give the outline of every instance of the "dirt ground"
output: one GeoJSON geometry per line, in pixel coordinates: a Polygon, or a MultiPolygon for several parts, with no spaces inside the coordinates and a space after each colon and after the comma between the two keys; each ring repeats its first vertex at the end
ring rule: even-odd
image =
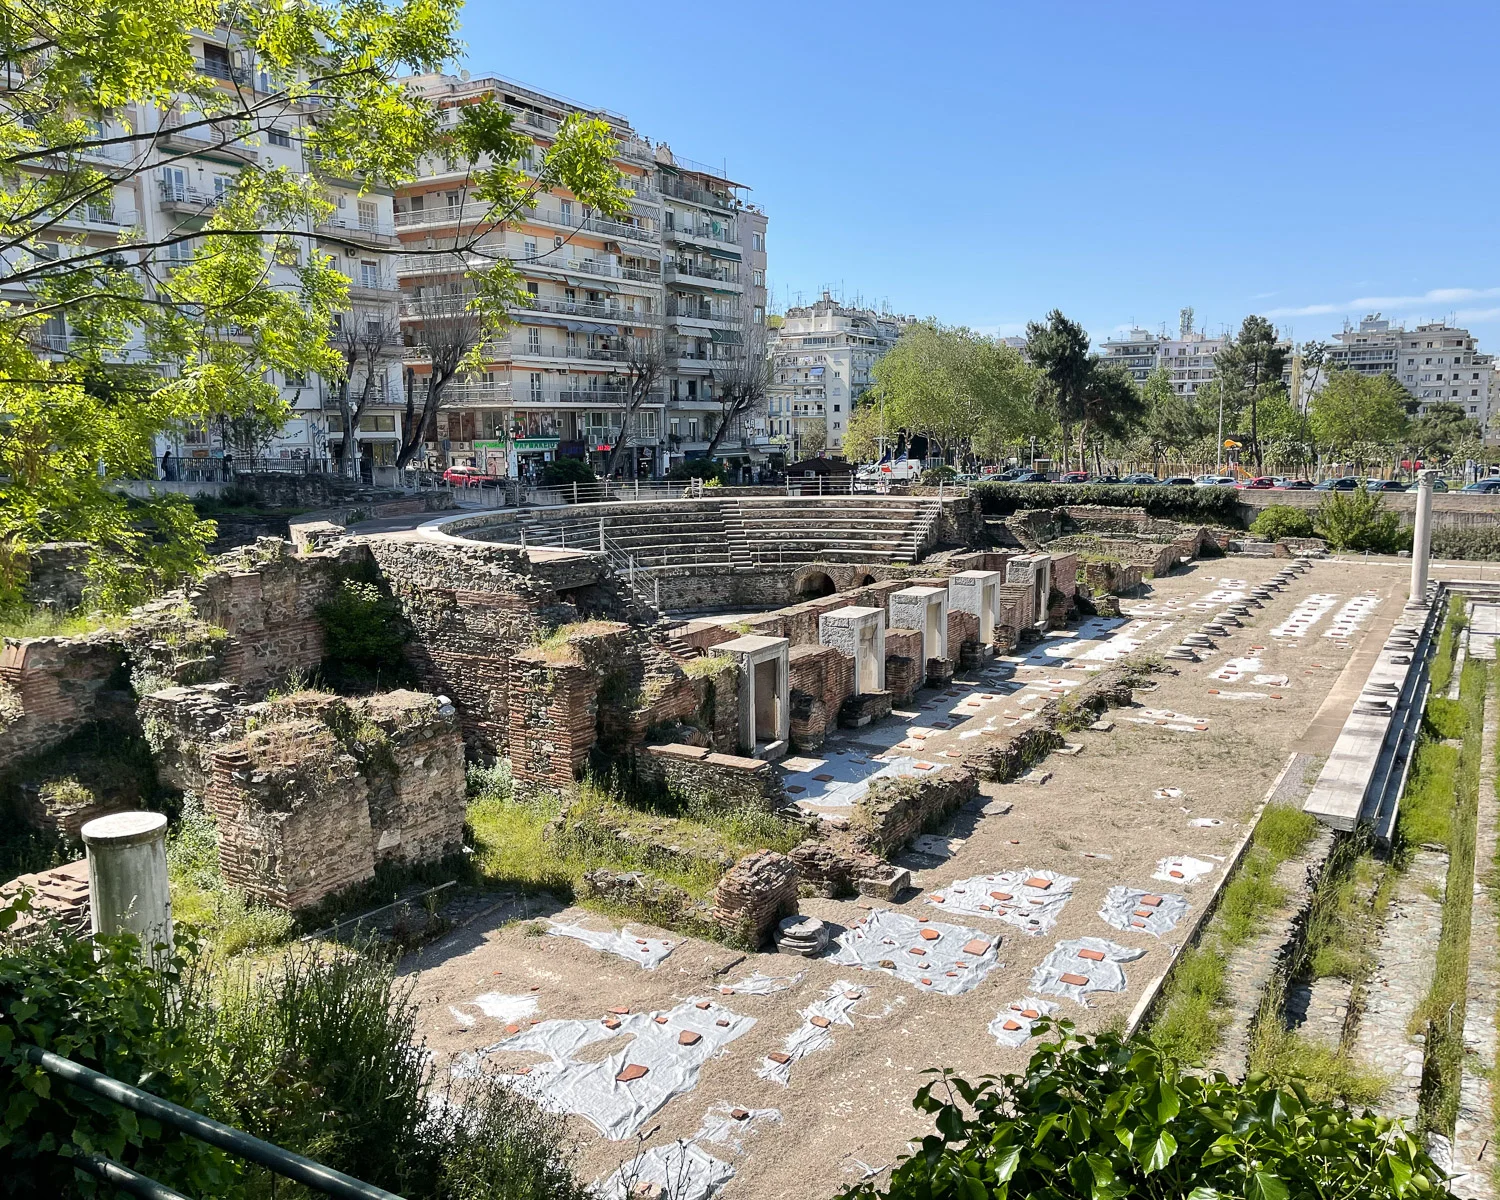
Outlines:
{"type": "MultiPolygon", "coordinates": [[[[630,927],[629,938],[666,936],[678,944],[655,971],[544,930],[547,919],[611,928],[603,917],[534,900],[530,914],[501,913],[429,948],[411,962],[426,1041],[440,1066],[485,1047],[484,1068],[506,1070],[540,1062],[543,1056],[503,1049],[507,1026],[561,1018],[598,1022],[612,1006],[653,1013],[703,999],[756,1022],[703,1066],[695,1088],[672,1098],[639,1127],[642,1137],[608,1141],[579,1119],[583,1176],[603,1179],[641,1148],[694,1137],[717,1105],[780,1112],[751,1119],[727,1143],[700,1138],[699,1148],[735,1169],[722,1194],[731,1197],[826,1197],[893,1163],[926,1128],[909,1103],[929,1068],[945,1066],[970,1077],[1020,1068],[1030,1049],[999,1046],[987,1027],[1008,1005],[1031,993],[1032,972],[1058,941],[1091,935],[1147,952],[1124,966],[1125,991],[1090,994],[1088,1007],[1054,996],[1059,1014],[1089,1030],[1123,1023],[1178,949],[1183,927],[1160,937],[1112,928],[1098,916],[1106,891],[1115,884],[1186,896],[1191,923],[1222,880],[1223,864],[1294,751],[1324,755],[1358,691],[1358,680],[1340,678],[1362,645],[1383,640],[1406,597],[1404,564],[1320,563],[1266,603],[1200,663],[1178,663],[1130,707],[1107,714],[1114,728],[1069,735],[1081,750],[1047,758],[1045,783],[985,784],[980,798],[902,862],[913,869],[916,887],[897,904],[808,899],[801,910],[833,924],[835,936],[879,908],[961,924],[999,942],[999,965],[973,990],[950,997],[903,982],[890,973],[774,954],[745,955],[655,929],[630,927]],[[956,917],[929,901],[932,890],[971,876],[1014,869],[1055,871],[1078,879],[1054,927],[1036,935],[986,917],[956,917]],[[831,1022],[832,1045],[793,1061],[787,1086],[757,1074],[803,1021],[802,1011],[831,991],[860,990],[845,1023],[831,1022]],[[758,970],[768,976],[803,975],[795,984],[769,995],[724,995],[719,989],[758,970]],[[1160,859],[1185,854],[1214,866],[1197,882],[1151,879],[1160,859]],[[1345,638],[1324,637],[1347,602],[1370,592],[1379,602],[1345,638]],[[536,1010],[524,1017],[486,1015],[474,998],[490,994],[534,999],[536,1010]],[[1271,634],[1315,594],[1333,600],[1298,636],[1271,634]],[[1229,659],[1258,657],[1237,680],[1215,679],[1229,659]]],[[[1032,654],[958,682],[953,694],[922,693],[928,708],[824,747],[814,759],[906,742],[927,758],[984,744],[959,735],[1024,711],[1015,682],[1049,694],[1054,679],[1084,677],[1082,668],[1032,654]],[[954,707],[974,714],[960,727],[934,728],[954,707]]],[[[1148,594],[1125,603],[1128,623],[1087,640],[1076,659],[1133,633],[1157,631],[1143,648],[1160,653],[1224,606],[1190,607],[1216,591],[1266,579],[1283,563],[1226,558],[1201,562],[1150,584],[1148,594]]],[[[594,1062],[622,1048],[616,1037],[584,1047],[575,1057],[594,1062]]],[[[1049,638],[1042,651],[1074,645],[1076,638],[1049,638]]]]}

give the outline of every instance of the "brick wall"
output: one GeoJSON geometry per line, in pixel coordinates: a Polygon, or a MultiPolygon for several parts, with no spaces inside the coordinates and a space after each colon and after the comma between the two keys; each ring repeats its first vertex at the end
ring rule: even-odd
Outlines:
{"type": "Polygon", "coordinates": [[[714,919],[728,937],[752,949],[757,949],[769,939],[780,920],[797,912],[797,870],[789,858],[773,851],[761,850],[744,857],[727,872],[717,885],[714,896],[714,919]]]}
{"type": "Polygon", "coordinates": [[[964,803],[978,795],[978,774],[964,767],[946,767],[931,774],[876,780],[855,804],[850,817],[850,826],[871,850],[884,856],[893,854],[924,829],[949,815],[964,803]]]}
{"type": "Polygon", "coordinates": [[[726,812],[750,808],[774,813],[785,806],[787,799],[781,776],[769,761],[713,752],[701,747],[673,744],[646,746],[635,761],[639,777],[664,791],[674,800],[726,812]]]}
{"type": "Polygon", "coordinates": [[[886,689],[897,704],[910,698],[921,684],[924,674],[922,655],[923,635],[919,630],[887,629],[885,642],[886,664],[886,689]]]}
{"type": "Polygon", "coordinates": [[[806,644],[796,646],[790,651],[788,668],[791,706],[790,737],[794,746],[800,749],[815,749],[822,745],[828,730],[836,725],[840,709],[853,690],[854,659],[833,648],[806,644]]]}
{"type": "Polygon", "coordinates": [[[117,675],[125,660],[124,650],[111,639],[93,636],[77,638],[6,639],[0,651],[0,769],[18,764],[22,759],[53,747],[102,715],[100,706],[111,707],[129,694],[117,691],[117,675]]]}
{"type": "Polygon", "coordinates": [[[25,555],[26,577],[22,587],[22,596],[27,606],[48,609],[61,613],[73,612],[81,606],[87,581],[86,570],[91,547],[88,542],[51,542],[29,547],[25,555]]]}
{"type": "Polygon", "coordinates": [[[465,805],[466,771],[463,742],[455,711],[429,694],[400,690],[360,699],[351,706],[358,717],[382,732],[384,745],[367,754],[361,764],[368,788],[375,862],[417,863],[438,860],[461,850],[465,805]]]}

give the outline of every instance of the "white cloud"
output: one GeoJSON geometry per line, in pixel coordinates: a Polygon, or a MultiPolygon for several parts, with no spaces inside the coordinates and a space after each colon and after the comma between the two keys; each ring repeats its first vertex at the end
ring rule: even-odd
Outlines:
{"type": "MultiPolygon", "coordinates": [[[[1478,289],[1472,288],[1438,288],[1419,295],[1399,296],[1366,296],[1339,303],[1324,303],[1269,309],[1264,315],[1272,317],[1314,316],[1417,308],[1421,307],[1448,308],[1459,302],[1500,297],[1500,287],[1478,289]]],[[[1471,310],[1492,313],[1497,310],[1471,310]]],[[[1485,319],[1489,318],[1471,317],[1468,319],[1485,319]]]]}

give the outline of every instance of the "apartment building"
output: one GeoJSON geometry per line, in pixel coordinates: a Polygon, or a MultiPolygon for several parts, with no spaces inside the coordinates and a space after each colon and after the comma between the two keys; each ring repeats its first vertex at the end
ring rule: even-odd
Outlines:
{"type": "MultiPolygon", "coordinates": [[[[129,241],[150,243],[200,232],[233,189],[238,172],[249,164],[319,177],[333,212],[316,226],[303,217],[288,222],[287,229],[306,235],[296,251],[304,259],[314,246],[328,254],[350,279],[350,308],[339,320],[366,331],[375,326],[390,328],[389,349],[362,358],[352,386],[362,392],[366,371],[375,371],[375,397],[355,435],[364,468],[393,461],[399,428],[400,366],[395,326],[398,292],[390,251],[396,246],[392,192],[324,175],[309,157],[302,137],[305,112],[289,105],[269,127],[251,136],[236,126],[203,126],[198,111],[175,104],[125,110],[101,121],[100,133],[153,132],[152,143],[101,147],[92,157],[98,169],[119,179],[114,187],[55,226],[65,242],[50,249],[53,256],[75,252],[72,239],[92,249],[120,245],[122,255],[130,255],[129,241]]],[[[336,384],[316,378],[274,378],[293,417],[269,443],[246,445],[213,421],[158,439],[157,456],[171,449],[185,478],[223,478],[225,456],[324,459],[344,434],[330,417],[336,384]]],[[[200,72],[230,92],[270,93],[273,83],[254,67],[251,55],[211,32],[193,36],[193,52],[200,72]]],[[[192,261],[197,241],[191,236],[154,253],[153,272],[163,273],[192,261]]],[[[40,334],[45,349],[64,353],[74,333],[59,315],[40,334]]],[[[299,284],[293,265],[272,265],[267,284],[295,289],[299,284]]],[[[143,343],[123,355],[145,359],[143,343]]]]}
{"type": "MultiPolygon", "coordinates": [[[[1192,397],[1217,375],[1216,356],[1229,341],[1228,335],[1212,337],[1194,328],[1192,309],[1184,309],[1181,316],[1178,337],[1169,337],[1164,331],[1155,334],[1137,327],[1118,337],[1105,340],[1100,347],[1104,359],[1127,370],[1138,385],[1143,385],[1150,374],[1159,368],[1167,372],[1175,393],[1192,397]]],[[[1281,377],[1289,387],[1292,380],[1293,345],[1288,339],[1277,343],[1286,352],[1287,360],[1281,377]]]]}
{"type": "Polygon", "coordinates": [[[1491,436],[1491,400],[1494,369],[1494,357],[1477,351],[1477,342],[1467,329],[1450,326],[1443,321],[1418,325],[1413,331],[1398,330],[1399,340],[1398,378],[1418,403],[1418,412],[1425,412],[1430,405],[1437,403],[1457,404],[1491,436]]]}
{"type": "Polygon", "coordinates": [[[1327,362],[1329,370],[1349,370],[1368,375],[1390,374],[1399,378],[1401,374],[1399,364],[1401,339],[1404,331],[1399,327],[1393,329],[1389,320],[1376,313],[1362,319],[1357,328],[1351,328],[1347,323],[1343,331],[1335,335],[1327,347],[1327,362]]]}
{"type": "MultiPolygon", "coordinates": [[[[633,193],[629,212],[612,219],[600,218],[563,189],[541,196],[533,209],[499,225],[484,226],[485,208],[466,194],[464,173],[437,159],[426,161],[416,182],[399,190],[395,220],[407,254],[401,262],[402,314],[408,384],[420,396],[430,365],[430,347],[447,306],[462,307],[468,261],[451,248],[473,243],[483,255],[503,254],[514,262],[526,289],[507,332],[484,347],[484,367],[449,387],[434,428],[425,432],[430,464],[478,465],[496,473],[532,473],[554,458],[575,457],[601,468],[613,450],[624,410],[631,359],[643,343],[661,343],[666,369],[631,424],[627,470],[637,476],[659,476],[677,459],[705,452],[721,418],[722,375],[746,351],[749,326],[764,319],[765,215],[744,200],[744,188],[715,169],[675,156],[665,144],[652,145],[620,114],[592,108],[495,76],[468,78],[431,74],[410,83],[445,110],[492,96],[516,116],[516,127],[532,135],[539,159],[570,112],[607,122],[619,146],[615,162],[633,193]]],[[[716,448],[720,457],[755,453],[753,431],[736,431],[716,448]]]]}
{"type": "Polygon", "coordinates": [[[855,402],[871,386],[873,365],[896,341],[913,318],[841,305],[827,291],[812,305],[790,308],[768,342],[772,373],[768,393],[768,431],[771,437],[783,441],[795,458],[821,443],[831,455],[841,455],[843,440],[855,402]]]}

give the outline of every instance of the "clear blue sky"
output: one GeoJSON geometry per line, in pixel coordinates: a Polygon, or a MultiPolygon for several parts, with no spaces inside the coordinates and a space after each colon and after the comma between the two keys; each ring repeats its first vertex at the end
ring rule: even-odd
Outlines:
{"type": "Polygon", "coordinates": [[[1500,261],[1495,222],[1500,170],[1495,84],[1500,5],[1490,3],[1271,1],[1244,5],[1048,0],[996,3],[833,3],[815,0],[713,6],[471,1],[462,18],[470,70],[495,72],[625,114],[641,133],[689,157],[727,167],[769,214],[769,276],[777,304],[812,298],[824,286],[887,301],[892,309],[1010,334],[1054,306],[1083,322],[1097,340],[1135,321],[1153,329],[1191,304],[1209,332],[1261,311],[1302,339],[1327,336],[1372,308],[1408,322],[1454,316],[1478,331],[1482,348],[1500,353],[1500,261]]]}

